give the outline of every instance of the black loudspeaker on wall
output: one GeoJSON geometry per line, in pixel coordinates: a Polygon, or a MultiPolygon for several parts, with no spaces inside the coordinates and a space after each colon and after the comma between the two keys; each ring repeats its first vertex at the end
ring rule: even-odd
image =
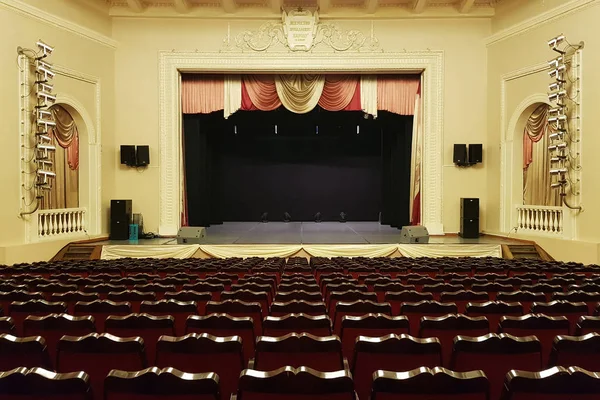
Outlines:
{"type": "Polygon", "coordinates": [[[453,159],[454,164],[463,165],[467,163],[467,148],[466,144],[454,144],[453,159]]]}
{"type": "Polygon", "coordinates": [[[460,236],[464,238],[479,238],[479,198],[460,198],[460,236]]]}
{"type": "Polygon", "coordinates": [[[132,200],[111,200],[110,217],[110,240],[127,240],[129,237],[129,226],[132,222],[132,200]]]}
{"type": "Polygon", "coordinates": [[[136,150],[134,145],[121,145],[120,148],[121,164],[123,164],[129,166],[135,166],[136,164],[136,150]]]}
{"type": "Polygon", "coordinates": [[[144,166],[149,165],[150,161],[149,156],[149,146],[147,145],[143,145],[141,146],[137,146],[136,151],[136,165],[139,166],[144,166]]]}
{"type": "Polygon", "coordinates": [[[468,160],[470,164],[482,163],[482,144],[469,144],[468,151],[468,160]]]}

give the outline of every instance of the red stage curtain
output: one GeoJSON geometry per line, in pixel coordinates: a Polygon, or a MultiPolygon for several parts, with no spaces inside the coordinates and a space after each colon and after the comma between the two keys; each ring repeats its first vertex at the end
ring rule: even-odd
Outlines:
{"type": "Polygon", "coordinates": [[[400,115],[414,115],[415,99],[420,81],[420,75],[409,76],[377,75],[378,101],[378,110],[388,111],[400,115]]]}
{"type": "Polygon", "coordinates": [[[318,103],[323,109],[330,111],[339,111],[344,110],[348,111],[355,110],[361,111],[360,100],[360,94],[359,75],[326,75],[323,91],[318,103]]]}
{"type": "Polygon", "coordinates": [[[183,75],[181,86],[182,112],[185,114],[205,114],[224,109],[224,75],[183,75]]]}
{"type": "Polygon", "coordinates": [[[272,75],[244,75],[242,81],[242,110],[254,110],[269,111],[274,110],[282,105],[277,93],[274,78],[272,75]]]}

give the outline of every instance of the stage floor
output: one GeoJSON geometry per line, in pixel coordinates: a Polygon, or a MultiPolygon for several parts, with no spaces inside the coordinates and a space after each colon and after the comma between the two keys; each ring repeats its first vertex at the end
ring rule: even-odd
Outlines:
{"type": "MultiPolygon", "coordinates": [[[[258,222],[228,222],[221,225],[215,225],[207,228],[207,233],[201,244],[221,244],[225,245],[236,244],[389,244],[400,243],[400,230],[386,225],[381,225],[377,222],[349,222],[345,223],[333,222],[292,222],[288,223],[280,222],[262,223],[258,222]]],[[[447,235],[443,236],[432,236],[428,242],[438,244],[512,244],[520,242],[513,239],[494,236],[482,236],[477,239],[464,239],[456,235],[447,235]]],[[[98,244],[116,245],[137,244],[153,245],[176,244],[176,239],[168,238],[159,238],[155,239],[140,240],[136,243],[125,241],[107,241],[98,244]]]]}

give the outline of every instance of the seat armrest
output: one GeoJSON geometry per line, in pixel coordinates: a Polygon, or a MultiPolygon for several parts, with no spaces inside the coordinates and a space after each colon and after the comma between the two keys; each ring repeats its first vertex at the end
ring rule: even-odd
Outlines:
{"type": "Polygon", "coordinates": [[[346,371],[350,371],[348,359],[345,357],[343,357],[343,363],[345,372],[346,371]]]}
{"type": "Polygon", "coordinates": [[[247,368],[250,369],[255,369],[254,367],[255,363],[255,359],[254,358],[250,358],[248,362],[248,364],[247,368]]]}
{"type": "Polygon", "coordinates": [[[237,394],[231,394],[230,399],[231,400],[237,400],[237,394]]]}

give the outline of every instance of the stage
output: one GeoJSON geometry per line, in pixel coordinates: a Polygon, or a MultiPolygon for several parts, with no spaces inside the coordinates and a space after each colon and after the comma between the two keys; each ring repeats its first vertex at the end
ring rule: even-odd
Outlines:
{"type": "Polygon", "coordinates": [[[476,239],[464,239],[456,235],[431,236],[428,244],[400,244],[400,230],[374,222],[320,222],[272,222],[266,223],[244,222],[236,222],[212,226],[207,229],[206,237],[198,244],[177,245],[176,238],[165,238],[145,239],[137,241],[105,241],[96,243],[102,246],[102,258],[108,259],[127,257],[168,257],[181,258],[198,257],[202,258],[211,257],[223,258],[230,257],[269,257],[312,256],[331,257],[342,256],[355,257],[359,256],[370,257],[432,257],[449,256],[502,257],[502,245],[523,244],[517,240],[494,236],[482,236],[476,239]]]}

